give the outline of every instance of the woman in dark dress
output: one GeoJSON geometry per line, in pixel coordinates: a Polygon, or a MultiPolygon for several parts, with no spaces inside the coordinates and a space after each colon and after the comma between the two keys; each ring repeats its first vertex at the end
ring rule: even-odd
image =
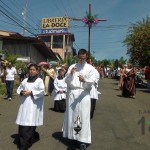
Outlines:
{"type": "Polygon", "coordinates": [[[127,97],[135,98],[136,90],[135,81],[135,77],[136,73],[134,68],[133,68],[131,64],[129,64],[124,73],[124,77],[123,81],[124,81],[122,93],[122,96],[127,97]]]}

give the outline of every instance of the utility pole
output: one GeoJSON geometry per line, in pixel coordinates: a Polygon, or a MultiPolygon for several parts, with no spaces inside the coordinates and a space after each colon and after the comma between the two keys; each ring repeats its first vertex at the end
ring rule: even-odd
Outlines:
{"type": "Polygon", "coordinates": [[[69,41],[69,34],[67,34],[67,38],[66,49],[66,63],[68,60],[68,53],[69,41]]]}
{"type": "Polygon", "coordinates": [[[91,55],[90,48],[91,47],[90,44],[91,38],[90,40],[91,34],[91,28],[93,24],[96,24],[102,21],[107,21],[104,19],[98,19],[93,17],[91,11],[91,4],[89,4],[89,10],[86,17],[81,19],[79,18],[73,18],[71,19],[76,21],[80,21],[84,22],[87,26],[88,24],[88,56],[90,59],[90,53],[91,55]]]}
{"type": "Polygon", "coordinates": [[[23,3],[23,9],[22,13],[23,19],[23,36],[25,36],[26,28],[26,20],[27,8],[27,4],[26,0],[24,0],[23,3]]]}

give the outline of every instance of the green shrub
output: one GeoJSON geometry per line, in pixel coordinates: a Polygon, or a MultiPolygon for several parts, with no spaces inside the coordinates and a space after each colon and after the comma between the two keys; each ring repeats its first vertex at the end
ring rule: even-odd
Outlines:
{"type": "Polygon", "coordinates": [[[6,93],[6,87],[5,83],[0,83],[0,95],[6,95],[7,91],[6,93]]]}
{"type": "MultiPolygon", "coordinates": [[[[6,86],[6,84],[5,83],[1,83],[0,81],[0,95],[7,95],[6,86]]],[[[13,93],[17,93],[16,92],[17,87],[18,89],[19,83],[15,83],[14,86],[13,93]]]]}

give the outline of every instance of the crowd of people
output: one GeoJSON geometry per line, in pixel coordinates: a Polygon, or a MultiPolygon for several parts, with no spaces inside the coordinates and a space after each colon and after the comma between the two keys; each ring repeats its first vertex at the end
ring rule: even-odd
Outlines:
{"type": "Polygon", "coordinates": [[[57,66],[54,70],[54,68],[51,64],[38,66],[37,64],[32,63],[28,65],[28,72],[24,73],[23,68],[17,69],[9,62],[1,75],[1,76],[5,76],[5,81],[7,89],[7,99],[11,101],[12,97],[13,86],[16,74],[18,74],[20,83],[17,89],[17,93],[20,98],[20,106],[17,115],[16,124],[18,125],[19,143],[19,150],[26,150],[33,145],[32,144],[40,139],[40,135],[36,130],[37,126],[43,125],[44,96],[53,96],[54,102],[54,111],[64,113],[64,120],[62,129],[63,131],[63,137],[70,139],[75,141],[81,150],[86,150],[86,148],[91,142],[91,133],[90,120],[93,118],[96,104],[96,100],[98,99],[98,93],[97,89],[100,76],[98,71],[96,67],[91,62],[87,64],[87,58],[88,54],[85,49],[80,49],[78,53],[78,63],[72,65],[68,67],[64,66],[57,66]]]}
{"type": "MultiPolygon", "coordinates": [[[[5,76],[5,80],[7,92],[7,99],[11,101],[12,99],[13,90],[15,75],[18,74],[20,83],[17,89],[17,93],[20,98],[20,105],[17,116],[16,123],[18,125],[19,139],[19,150],[28,150],[28,148],[32,146],[32,144],[40,139],[40,135],[36,130],[37,126],[43,125],[44,96],[51,96],[54,101],[54,106],[53,110],[57,112],[64,113],[64,118],[62,130],[63,134],[61,135],[65,138],[72,140],[76,143],[80,150],[86,150],[87,146],[91,144],[91,129],[90,122],[93,117],[97,101],[100,93],[98,90],[98,83],[100,79],[106,77],[110,78],[114,78],[120,82],[118,84],[121,91],[121,96],[135,98],[136,91],[135,78],[137,71],[131,64],[125,65],[118,68],[115,72],[108,65],[107,69],[95,66],[88,57],[88,52],[84,49],[80,49],[78,52],[78,62],[68,67],[59,64],[55,69],[52,64],[41,65],[39,66],[33,63],[27,64],[28,72],[25,72],[23,68],[17,70],[9,61],[5,68],[1,72],[1,77],[5,76]]],[[[150,92],[150,67],[145,67],[142,69],[146,75],[147,82],[148,88],[148,92],[150,92]]]]}

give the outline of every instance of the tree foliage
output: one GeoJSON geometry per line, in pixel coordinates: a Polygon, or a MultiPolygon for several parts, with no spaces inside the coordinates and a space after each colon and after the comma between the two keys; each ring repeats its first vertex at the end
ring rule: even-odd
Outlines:
{"type": "Polygon", "coordinates": [[[105,67],[109,66],[113,68],[118,68],[118,66],[126,64],[127,60],[122,57],[119,58],[121,59],[113,59],[109,60],[111,59],[106,59],[97,61],[97,64],[105,67]]]}
{"type": "MultiPolygon", "coordinates": [[[[17,58],[21,56],[19,55],[17,55],[9,53],[7,50],[1,50],[0,53],[3,54],[4,54],[5,59],[6,63],[11,62],[17,69],[20,68],[26,68],[26,63],[19,61],[17,61],[17,58]]],[[[6,64],[5,63],[5,65],[6,65],[6,64]]]]}
{"type": "Polygon", "coordinates": [[[0,53],[4,54],[5,58],[7,61],[13,63],[11,64],[15,64],[17,59],[19,56],[20,55],[15,55],[10,53],[6,50],[1,50],[0,53]]]}
{"type": "Polygon", "coordinates": [[[131,24],[131,27],[129,27],[128,34],[125,39],[124,42],[124,43],[127,47],[127,54],[128,54],[130,59],[129,61],[134,64],[139,64],[141,66],[150,65],[150,18],[148,17],[145,18],[147,19],[144,19],[141,21],[136,22],[135,24],[131,24]]]}

